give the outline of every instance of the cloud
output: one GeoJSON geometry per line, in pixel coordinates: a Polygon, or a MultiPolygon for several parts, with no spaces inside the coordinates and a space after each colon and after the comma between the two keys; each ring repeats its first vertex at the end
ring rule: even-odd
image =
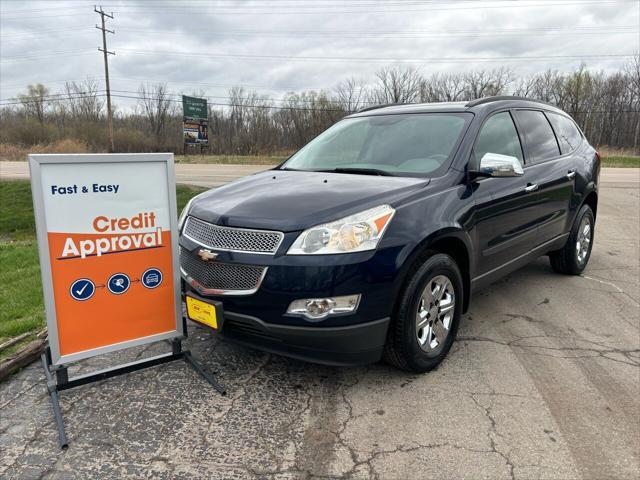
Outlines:
{"type": "MultiPolygon", "coordinates": [[[[108,36],[109,48],[117,52],[109,59],[113,90],[136,91],[140,82],[168,82],[172,92],[204,91],[207,95],[224,96],[229,86],[241,84],[279,98],[287,90],[330,89],[345,78],[354,77],[372,81],[375,71],[390,63],[364,59],[438,59],[452,57],[472,59],[453,63],[431,60],[410,63],[425,74],[507,66],[521,77],[550,68],[568,72],[583,62],[593,69],[614,70],[620,68],[625,58],[554,59],[490,62],[473,61],[478,57],[551,56],[637,53],[640,49],[638,2],[602,0],[543,0],[471,2],[378,0],[320,1],[260,0],[234,2],[230,0],[175,2],[167,0],[117,1],[104,7],[116,17],[107,24],[117,34],[108,36]],[[293,58],[262,58],[253,56],[280,56],[293,58]],[[297,57],[319,57],[312,60],[297,57]]],[[[100,21],[91,4],[75,2],[16,1],[0,2],[0,99],[9,98],[24,90],[27,84],[42,83],[59,92],[64,81],[103,77],[100,32],[93,26],[100,21]]],[[[130,108],[134,100],[115,99],[122,109],[130,108]]]]}

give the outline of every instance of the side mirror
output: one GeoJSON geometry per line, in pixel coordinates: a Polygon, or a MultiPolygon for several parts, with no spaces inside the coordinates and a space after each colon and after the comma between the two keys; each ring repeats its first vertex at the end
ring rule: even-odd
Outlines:
{"type": "Polygon", "coordinates": [[[515,157],[493,153],[487,153],[481,158],[479,168],[475,175],[486,177],[513,177],[522,176],[524,172],[519,160],[515,157]]]}

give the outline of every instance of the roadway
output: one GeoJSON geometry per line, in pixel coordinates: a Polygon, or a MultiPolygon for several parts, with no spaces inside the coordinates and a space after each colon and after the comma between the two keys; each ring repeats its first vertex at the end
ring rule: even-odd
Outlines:
{"type": "MultiPolygon", "coordinates": [[[[188,184],[205,187],[217,187],[241,177],[271,168],[264,165],[240,165],[200,164],[175,164],[177,183],[188,184]]],[[[601,176],[602,185],[610,185],[618,187],[640,187],[640,169],[630,168],[603,168],[601,176]]],[[[0,161],[0,178],[11,179],[29,179],[28,163],[20,161],[0,161]]]]}
{"type": "MultiPolygon", "coordinates": [[[[60,453],[41,366],[35,363],[0,385],[0,478],[253,478],[516,479],[638,479],[640,473],[640,171],[636,169],[607,169],[603,170],[595,242],[590,264],[582,276],[554,275],[544,257],[475,295],[450,355],[436,371],[423,375],[405,374],[382,364],[356,368],[331,368],[290,360],[221,342],[206,329],[193,326],[186,346],[228,387],[229,394],[223,398],[183,363],[170,364],[61,393],[61,402],[71,446],[65,453],[60,453]]],[[[256,167],[177,165],[179,181],[214,184],[222,175],[236,175],[256,167]]],[[[85,361],[73,369],[80,373],[168,350],[163,344],[85,361]]],[[[21,169],[2,162],[2,177],[21,169]]]]}

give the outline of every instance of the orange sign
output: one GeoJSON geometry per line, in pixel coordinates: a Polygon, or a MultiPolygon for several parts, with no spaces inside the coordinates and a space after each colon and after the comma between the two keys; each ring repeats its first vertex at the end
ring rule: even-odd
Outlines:
{"type": "Polygon", "coordinates": [[[169,154],[145,154],[141,155],[31,155],[30,162],[42,276],[50,344],[54,364],[61,364],[128,347],[180,336],[182,332],[182,322],[177,247],[177,231],[173,156],[169,154]]]}

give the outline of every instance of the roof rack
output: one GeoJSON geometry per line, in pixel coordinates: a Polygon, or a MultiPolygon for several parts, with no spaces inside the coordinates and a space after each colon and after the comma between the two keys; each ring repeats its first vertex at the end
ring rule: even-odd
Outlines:
{"type": "Polygon", "coordinates": [[[355,113],[360,113],[378,109],[393,106],[404,105],[406,104],[400,103],[390,103],[388,104],[383,104],[367,107],[359,110],[355,113]]]}
{"type": "Polygon", "coordinates": [[[490,96],[470,101],[464,106],[469,107],[475,107],[475,106],[493,102],[497,101],[510,100],[519,100],[532,102],[544,104],[554,106],[549,103],[544,101],[531,98],[522,97],[518,96],[490,96]]]}

